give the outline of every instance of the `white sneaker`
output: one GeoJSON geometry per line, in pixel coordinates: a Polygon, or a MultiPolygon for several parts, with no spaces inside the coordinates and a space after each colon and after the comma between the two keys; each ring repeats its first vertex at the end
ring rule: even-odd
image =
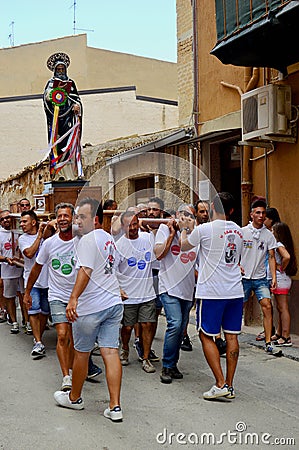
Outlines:
{"type": "Polygon", "coordinates": [[[112,410],[108,407],[104,412],[104,417],[111,419],[114,422],[118,422],[122,421],[123,418],[123,414],[121,409],[120,406],[115,406],[112,410]]]}
{"type": "Polygon", "coordinates": [[[25,327],[25,333],[29,335],[32,335],[33,333],[31,326],[29,322],[28,321],[25,327]]]}
{"type": "Polygon", "coordinates": [[[142,367],[145,372],[148,373],[152,373],[156,372],[156,370],[152,363],[148,360],[150,359],[144,359],[142,363],[142,367]]]}
{"type": "Polygon", "coordinates": [[[69,392],[60,391],[56,391],[54,394],[54,398],[57,403],[61,406],[68,408],[77,410],[81,410],[84,409],[84,402],[82,398],[81,397],[75,401],[71,401],[69,397],[69,392]]]}
{"type": "Polygon", "coordinates": [[[10,332],[13,334],[18,334],[19,332],[19,326],[18,322],[13,322],[12,325],[10,332]]]}
{"type": "Polygon", "coordinates": [[[31,355],[32,359],[40,359],[40,358],[45,356],[45,346],[40,342],[36,342],[33,347],[32,352],[31,350],[31,355]]]}
{"type": "MultiPolygon", "coordinates": [[[[61,388],[61,391],[67,391],[71,390],[72,386],[72,381],[71,376],[67,375],[63,377],[61,388]]],[[[57,392],[59,392],[58,390],[57,392]]]]}
{"type": "Polygon", "coordinates": [[[128,356],[129,358],[129,351],[122,348],[120,354],[120,361],[122,365],[123,366],[127,366],[129,363],[128,356]]]}
{"type": "Polygon", "coordinates": [[[204,393],[203,394],[203,398],[208,400],[223,397],[227,397],[229,394],[230,396],[230,392],[227,385],[226,384],[221,388],[220,388],[214,385],[215,386],[212,386],[210,390],[204,393]]]}

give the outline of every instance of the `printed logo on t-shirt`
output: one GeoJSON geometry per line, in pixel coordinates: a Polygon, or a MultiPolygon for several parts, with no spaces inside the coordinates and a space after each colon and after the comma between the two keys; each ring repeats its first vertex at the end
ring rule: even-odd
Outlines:
{"type": "Polygon", "coordinates": [[[72,271],[73,269],[71,265],[69,264],[64,264],[61,268],[61,272],[65,275],[69,275],[72,271]]]}
{"type": "Polygon", "coordinates": [[[263,252],[264,248],[264,241],[260,241],[258,248],[258,250],[262,250],[263,252]]]}
{"type": "Polygon", "coordinates": [[[52,263],[52,267],[54,270],[58,270],[60,268],[61,264],[59,260],[57,259],[53,259],[51,265],[52,263]]]}
{"type": "Polygon", "coordinates": [[[185,253],[181,253],[180,257],[180,261],[184,264],[188,264],[186,263],[190,262],[194,261],[196,257],[196,253],[192,251],[191,252],[185,253]]]}
{"type": "Polygon", "coordinates": [[[179,254],[181,250],[179,245],[172,245],[171,248],[171,253],[176,256],[179,255],[179,254]]]}
{"type": "Polygon", "coordinates": [[[11,242],[7,241],[6,243],[5,241],[4,248],[6,250],[11,250],[12,249],[12,245],[11,242]]]}
{"type": "Polygon", "coordinates": [[[225,253],[225,262],[229,264],[237,262],[236,261],[236,256],[237,248],[235,242],[235,235],[232,234],[227,236],[227,239],[225,253]]]}
{"type": "Polygon", "coordinates": [[[146,266],[146,262],[144,260],[140,260],[139,262],[138,260],[138,269],[140,270],[144,270],[146,266]]]}
{"type": "Polygon", "coordinates": [[[108,255],[107,260],[104,271],[105,274],[112,274],[115,258],[114,256],[116,248],[114,242],[112,241],[107,241],[105,244],[104,248],[105,252],[106,250],[108,251],[108,255]]]}
{"type": "Polygon", "coordinates": [[[251,240],[244,240],[243,243],[243,247],[247,249],[252,249],[253,245],[253,241],[251,240]]]}
{"type": "Polygon", "coordinates": [[[128,266],[132,267],[136,266],[137,262],[136,258],[134,257],[129,257],[127,263],[128,261],[128,266]]]}
{"type": "Polygon", "coordinates": [[[73,271],[74,267],[74,258],[72,250],[71,252],[63,254],[58,254],[57,252],[56,257],[52,258],[51,265],[53,270],[57,271],[59,270],[62,275],[66,275],[66,276],[70,275],[73,271]]]}

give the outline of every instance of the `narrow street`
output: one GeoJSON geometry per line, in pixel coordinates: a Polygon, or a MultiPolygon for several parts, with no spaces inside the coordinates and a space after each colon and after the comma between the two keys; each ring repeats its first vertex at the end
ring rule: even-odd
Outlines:
{"type": "MultiPolygon", "coordinates": [[[[86,383],[84,389],[85,410],[81,411],[63,409],[55,404],[52,393],[60,387],[61,377],[55,351],[55,329],[50,329],[45,336],[47,357],[38,361],[32,361],[30,355],[33,337],[22,334],[11,336],[9,327],[2,323],[0,327],[1,351],[1,429],[0,448],[7,450],[40,449],[134,449],[185,448],[218,446],[223,449],[234,448],[254,448],[263,449],[279,441],[284,448],[299,448],[298,362],[287,358],[277,358],[265,354],[263,350],[246,343],[250,335],[241,334],[241,349],[238,369],[235,381],[236,399],[210,402],[201,399],[202,392],[210,388],[213,379],[204,359],[193,324],[188,327],[194,344],[192,353],[182,352],[179,366],[184,374],[184,379],[168,385],[161,384],[159,380],[160,363],[156,363],[157,371],[154,375],[143,372],[133,348],[130,357],[130,365],[124,368],[122,395],[124,422],[114,424],[102,416],[108,399],[104,376],[100,375],[95,381],[86,383]]],[[[165,318],[161,317],[158,334],[153,345],[155,349],[161,356],[163,331],[165,327],[165,318]]],[[[101,356],[94,356],[95,362],[103,367],[101,356]]]]}

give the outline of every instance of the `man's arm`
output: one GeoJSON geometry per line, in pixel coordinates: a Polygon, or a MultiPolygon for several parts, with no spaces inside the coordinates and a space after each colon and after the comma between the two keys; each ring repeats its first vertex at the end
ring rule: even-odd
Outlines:
{"type": "Polygon", "coordinates": [[[92,273],[92,269],[87,267],[80,267],[77,276],[76,281],[69,300],[66,310],[66,316],[69,321],[72,322],[76,321],[77,316],[78,318],[77,309],[78,299],[85,289],[90,279],[92,273]]]}
{"type": "Polygon", "coordinates": [[[158,261],[164,258],[167,254],[171,246],[173,240],[176,233],[176,231],[174,227],[174,221],[169,221],[167,225],[169,229],[169,235],[165,241],[163,243],[155,244],[154,248],[154,252],[158,261]]]}
{"type": "Polygon", "coordinates": [[[36,254],[39,248],[41,240],[43,237],[43,233],[46,226],[46,224],[41,224],[38,230],[37,236],[35,240],[31,246],[23,250],[23,255],[30,259],[32,259],[36,254]]]}
{"type": "Polygon", "coordinates": [[[195,246],[189,243],[187,235],[193,231],[195,223],[195,220],[185,216],[181,215],[179,219],[178,224],[180,229],[181,235],[179,240],[181,248],[182,251],[186,251],[190,250],[195,247],[195,246]]]}

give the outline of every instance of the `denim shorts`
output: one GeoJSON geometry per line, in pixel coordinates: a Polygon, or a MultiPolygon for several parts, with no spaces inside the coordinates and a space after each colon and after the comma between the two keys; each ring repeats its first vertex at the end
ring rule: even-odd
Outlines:
{"type": "Polygon", "coordinates": [[[69,323],[69,322],[66,316],[66,308],[68,303],[63,302],[60,300],[54,300],[50,302],[49,302],[51,314],[52,322],[55,326],[55,324],[64,323],[69,323]]]}
{"type": "Polygon", "coordinates": [[[73,337],[74,341],[74,348],[80,352],[91,352],[97,339],[98,341],[99,347],[110,348],[119,348],[119,331],[123,313],[123,304],[117,304],[99,312],[83,316],[79,316],[72,326],[73,337]]]}
{"type": "Polygon", "coordinates": [[[256,296],[258,301],[260,302],[263,298],[267,298],[271,299],[271,295],[269,287],[269,282],[266,277],[265,278],[259,279],[246,279],[244,278],[242,279],[244,292],[244,302],[248,301],[252,291],[256,296]]]}
{"type": "Polygon", "coordinates": [[[197,309],[196,313],[197,329],[202,331],[209,336],[216,336],[220,334],[222,328],[223,332],[233,334],[240,334],[241,332],[243,307],[243,296],[242,298],[228,299],[207,299],[197,300],[197,309]]]}
{"type": "Polygon", "coordinates": [[[41,314],[45,315],[49,315],[50,313],[50,309],[48,299],[48,288],[39,288],[33,287],[31,291],[32,305],[28,312],[29,315],[33,315],[41,313],[41,314]]]}

